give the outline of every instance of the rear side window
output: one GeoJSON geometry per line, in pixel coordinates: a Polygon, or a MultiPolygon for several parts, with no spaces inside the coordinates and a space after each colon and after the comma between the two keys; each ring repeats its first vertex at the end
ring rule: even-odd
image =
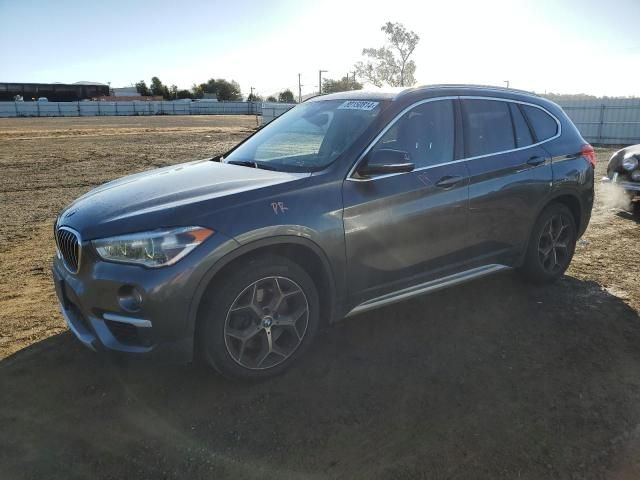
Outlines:
{"type": "Polygon", "coordinates": [[[515,148],[514,132],[508,103],[502,101],[466,99],[461,101],[463,117],[466,157],[472,157],[510,150],[515,148]]]}
{"type": "Polygon", "coordinates": [[[512,118],[514,126],[514,131],[516,139],[516,143],[517,147],[524,147],[530,145],[534,143],[532,137],[530,130],[517,104],[513,103],[509,103],[509,107],[511,111],[512,118]]]}
{"type": "Polygon", "coordinates": [[[553,118],[542,109],[527,105],[522,105],[522,108],[529,121],[529,123],[533,129],[538,141],[544,141],[556,135],[558,131],[558,126],[554,118],[553,118]]]}

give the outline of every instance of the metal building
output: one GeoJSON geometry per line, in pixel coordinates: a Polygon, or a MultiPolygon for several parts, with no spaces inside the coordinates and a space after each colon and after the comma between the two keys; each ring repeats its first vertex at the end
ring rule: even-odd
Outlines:
{"type": "Polygon", "coordinates": [[[17,95],[21,95],[24,101],[37,100],[38,98],[45,97],[50,101],[57,102],[76,101],[109,95],[109,86],[105,84],[86,82],[80,82],[72,84],[52,83],[53,84],[35,83],[0,83],[0,101],[13,101],[17,95]]]}

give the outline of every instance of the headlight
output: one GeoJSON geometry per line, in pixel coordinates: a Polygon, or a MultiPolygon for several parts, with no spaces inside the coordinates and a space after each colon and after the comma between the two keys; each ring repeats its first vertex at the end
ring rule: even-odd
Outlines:
{"type": "Polygon", "coordinates": [[[631,155],[629,156],[624,158],[622,162],[622,166],[625,170],[630,171],[634,170],[638,165],[638,159],[634,156],[636,155],[631,155]]]}
{"type": "Polygon", "coordinates": [[[636,170],[631,173],[631,179],[634,181],[640,182],[640,170],[636,170]]]}
{"type": "Polygon", "coordinates": [[[101,258],[108,261],[139,264],[149,267],[159,267],[173,264],[184,257],[215,232],[203,227],[193,226],[131,234],[96,240],[91,242],[101,258]]]}

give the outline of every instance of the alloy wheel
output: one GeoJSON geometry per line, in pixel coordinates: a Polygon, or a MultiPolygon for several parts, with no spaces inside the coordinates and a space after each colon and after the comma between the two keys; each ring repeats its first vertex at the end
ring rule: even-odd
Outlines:
{"type": "Polygon", "coordinates": [[[292,355],[302,342],[308,326],[309,318],[309,307],[306,295],[300,286],[291,279],[280,276],[271,276],[259,280],[246,287],[236,298],[227,312],[224,329],[225,345],[230,356],[240,365],[249,369],[258,370],[270,368],[280,364],[292,355]]]}
{"type": "Polygon", "coordinates": [[[557,214],[550,218],[543,228],[538,243],[538,252],[540,261],[543,268],[546,272],[553,274],[563,270],[567,265],[569,261],[571,253],[571,231],[570,222],[565,215],[557,214]]]}

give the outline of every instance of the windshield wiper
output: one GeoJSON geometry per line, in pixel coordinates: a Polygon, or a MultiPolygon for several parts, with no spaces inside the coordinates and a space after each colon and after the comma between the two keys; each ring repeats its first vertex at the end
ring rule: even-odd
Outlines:
{"type": "Polygon", "coordinates": [[[261,162],[254,161],[248,160],[233,160],[225,162],[225,163],[261,169],[275,171],[277,170],[274,167],[261,162]]]}
{"type": "Polygon", "coordinates": [[[255,161],[242,160],[234,160],[230,161],[225,161],[224,163],[235,165],[246,166],[246,167],[257,168],[257,165],[255,161]]]}

